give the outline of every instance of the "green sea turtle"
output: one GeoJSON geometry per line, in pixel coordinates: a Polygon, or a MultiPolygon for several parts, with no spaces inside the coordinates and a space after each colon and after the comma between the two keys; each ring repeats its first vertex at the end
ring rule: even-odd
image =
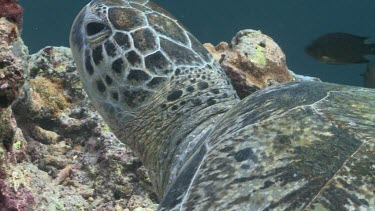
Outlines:
{"type": "Polygon", "coordinates": [[[318,82],[301,82],[282,84],[259,91],[240,101],[225,73],[191,33],[184,28],[172,15],[154,3],[146,0],[93,0],[79,13],[72,27],[70,40],[73,53],[83,85],[94,105],[117,136],[137,153],[147,169],[156,192],[160,199],[159,210],[298,210],[305,209],[328,210],[375,210],[375,90],[318,82]]]}

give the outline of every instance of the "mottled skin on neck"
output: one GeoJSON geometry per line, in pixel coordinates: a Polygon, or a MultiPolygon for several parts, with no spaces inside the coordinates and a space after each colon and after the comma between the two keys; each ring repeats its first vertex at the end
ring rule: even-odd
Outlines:
{"type": "Polygon", "coordinates": [[[166,189],[174,180],[178,174],[181,167],[199,147],[203,144],[204,138],[214,126],[216,121],[230,108],[239,101],[237,96],[225,73],[204,48],[173,16],[152,2],[147,1],[95,0],[86,6],[77,17],[72,28],[70,42],[74,57],[85,89],[96,108],[101,114],[118,138],[127,144],[141,159],[148,171],[156,192],[161,199],[166,189]]]}

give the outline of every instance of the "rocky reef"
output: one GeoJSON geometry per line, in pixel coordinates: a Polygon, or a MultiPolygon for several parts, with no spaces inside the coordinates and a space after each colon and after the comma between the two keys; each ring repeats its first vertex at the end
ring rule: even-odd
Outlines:
{"type": "Polygon", "coordinates": [[[270,37],[256,30],[246,29],[238,32],[232,40],[230,44],[222,42],[215,46],[209,43],[204,44],[205,48],[209,51],[220,64],[230,78],[240,98],[243,98],[258,90],[281,83],[304,80],[318,80],[320,79],[297,75],[288,69],[285,55],[277,43],[270,37]]]}
{"type": "MultiPolygon", "coordinates": [[[[93,108],[83,89],[75,68],[70,49],[62,47],[47,47],[30,56],[20,37],[19,27],[22,22],[22,9],[15,0],[0,0],[1,7],[0,12],[0,42],[0,210],[138,210],[155,210],[158,204],[146,171],[137,157],[113,135],[98,113],[93,108]]],[[[287,69],[285,56],[276,43],[269,37],[253,30],[245,30],[238,33],[233,39],[231,44],[221,43],[215,47],[209,43],[205,45],[219,62],[231,78],[240,96],[244,97],[260,89],[276,84],[301,79],[287,69]]]]}

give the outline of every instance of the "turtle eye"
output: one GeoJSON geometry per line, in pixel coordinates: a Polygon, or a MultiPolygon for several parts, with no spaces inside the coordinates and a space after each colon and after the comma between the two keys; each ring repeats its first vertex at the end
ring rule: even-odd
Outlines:
{"type": "Polygon", "coordinates": [[[88,36],[92,36],[99,33],[105,29],[106,27],[107,26],[101,23],[96,22],[92,22],[88,24],[87,23],[86,29],[88,36]]]}

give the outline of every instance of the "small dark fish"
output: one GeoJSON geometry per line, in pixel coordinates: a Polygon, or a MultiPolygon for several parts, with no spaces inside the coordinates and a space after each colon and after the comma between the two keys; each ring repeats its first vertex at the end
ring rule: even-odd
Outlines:
{"type": "Polygon", "coordinates": [[[322,36],[313,41],[310,45],[306,47],[305,52],[309,55],[318,60],[325,63],[332,64],[346,64],[363,63],[367,63],[370,61],[364,56],[366,55],[375,54],[375,44],[366,44],[365,41],[369,37],[364,37],[352,35],[347,33],[330,33],[322,36]]]}

